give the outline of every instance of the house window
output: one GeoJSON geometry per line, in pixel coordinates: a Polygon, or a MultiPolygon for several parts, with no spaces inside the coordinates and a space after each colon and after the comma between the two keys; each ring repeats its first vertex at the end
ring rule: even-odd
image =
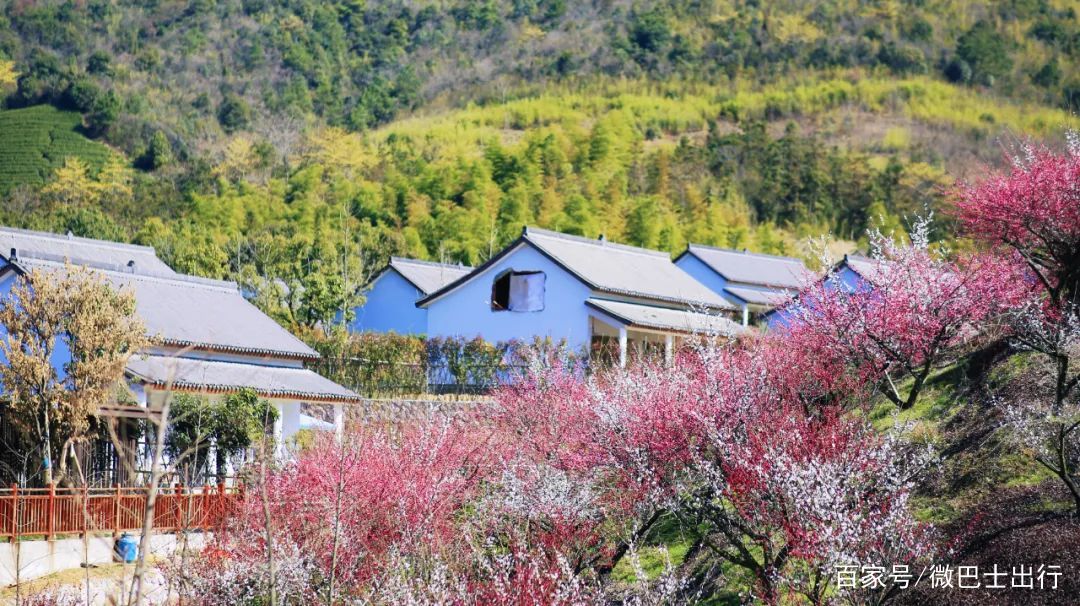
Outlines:
{"type": "Polygon", "coordinates": [[[492,284],[491,307],[493,311],[531,312],[544,310],[546,274],[541,271],[521,271],[507,270],[497,275],[492,284]]]}

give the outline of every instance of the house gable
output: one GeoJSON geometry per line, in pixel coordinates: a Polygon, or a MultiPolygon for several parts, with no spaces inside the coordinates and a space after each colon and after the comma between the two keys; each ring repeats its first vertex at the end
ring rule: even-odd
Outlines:
{"type": "Polygon", "coordinates": [[[427,332],[427,310],[415,306],[416,301],[425,294],[392,266],[388,266],[373,282],[367,292],[364,304],[355,308],[355,317],[349,324],[349,331],[395,332],[399,334],[418,334],[427,332]]]}
{"type": "Polygon", "coordinates": [[[416,305],[427,308],[428,334],[434,336],[479,336],[490,342],[517,340],[529,341],[535,337],[548,337],[556,341],[564,339],[574,348],[586,345],[589,335],[587,310],[584,302],[592,292],[590,287],[560,264],[526,241],[519,240],[470,274],[416,305]],[[507,271],[520,272],[542,272],[544,277],[543,309],[523,312],[492,309],[492,289],[494,281],[507,271]]]}

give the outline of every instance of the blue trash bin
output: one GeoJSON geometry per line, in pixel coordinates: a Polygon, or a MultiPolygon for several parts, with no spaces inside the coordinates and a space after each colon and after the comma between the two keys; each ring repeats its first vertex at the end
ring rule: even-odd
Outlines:
{"type": "Polygon", "coordinates": [[[132,563],[137,559],[138,553],[138,541],[133,537],[125,533],[116,541],[115,548],[116,554],[120,561],[127,563],[132,563]]]}

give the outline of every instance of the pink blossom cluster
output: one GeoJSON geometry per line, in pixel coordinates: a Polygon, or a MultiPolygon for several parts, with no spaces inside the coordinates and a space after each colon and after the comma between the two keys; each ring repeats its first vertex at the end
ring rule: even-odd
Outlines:
{"type": "Polygon", "coordinates": [[[1080,146],[1080,135],[1072,131],[1068,136],[1068,143],[1064,152],[1056,152],[1042,145],[1024,143],[1010,160],[1010,170],[994,174],[978,183],[964,185],[957,189],[954,196],[958,219],[969,234],[994,248],[1010,250],[1019,255],[1043,280],[1054,298],[1054,291],[1063,287],[1072,291],[1072,304],[1080,303],[1075,297],[1080,266],[1080,146]]]}

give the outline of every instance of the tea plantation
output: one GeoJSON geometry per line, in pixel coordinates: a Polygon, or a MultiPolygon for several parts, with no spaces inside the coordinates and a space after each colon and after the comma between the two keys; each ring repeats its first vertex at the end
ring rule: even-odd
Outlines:
{"type": "Polygon", "coordinates": [[[80,114],[57,109],[47,104],[20,109],[0,111],[0,195],[6,194],[16,186],[24,184],[40,186],[67,157],[77,156],[86,162],[92,173],[97,171],[114,152],[103,144],[88,139],[78,131],[81,121],[80,114]]]}

